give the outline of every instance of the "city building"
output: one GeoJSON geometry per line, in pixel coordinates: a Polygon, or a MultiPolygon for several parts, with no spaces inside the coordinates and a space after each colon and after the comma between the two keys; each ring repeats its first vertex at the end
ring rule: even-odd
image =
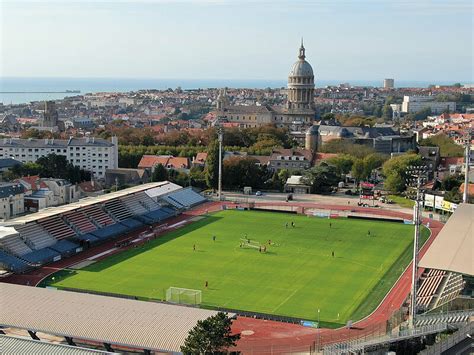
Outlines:
{"type": "Polygon", "coordinates": [[[446,111],[453,112],[456,110],[456,102],[442,102],[434,101],[436,97],[430,96],[404,96],[401,108],[401,112],[406,113],[415,113],[429,107],[432,114],[438,114],[442,113],[446,111]]]}
{"type": "Polygon", "coordinates": [[[304,131],[307,127],[311,126],[315,117],[314,102],[314,75],[312,67],[306,60],[305,48],[302,41],[298,55],[298,59],[293,65],[288,76],[287,95],[287,102],[286,106],[255,105],[230,105],[226,89],[221,90],[216,101],[216,116],[220,123],[230,122],[242,128],[257,127],[262,125],[273,124],[281,128],[288,128],[291,133],[304,131]]]}
{"type": "Polygon", "coordinates": [[[306,151],[315,151],[328,142],[337,139],[344,139],[349,140],[355,144],[359,144],[368,146],[372,148],[377,152],[386,154],[406,152],[415,148],[416,144],[416,139],[415,135],[411,133],[405,135],[401,135],[400,131],[391,126],[377,127],[350,127],[326,125],[314,125],[306,131],[305,144],[306,151]]]}
{"type": "Polygon", "coordinates": [[[392,78],[386,78],[388,79],[384,79],[383,83],[383,87],[386,89],[393,89],[394,87],[394,79],[392,78]]]}
{"type": "Polygon", "coordinates": [[[269,166],[271,170],[278,170],[282,169],[295,170],[304,170],[310,168],[312,164],[313,158],[313,154],[310,150],[302,149],[282,149],[273,149],[269,159],[269,166]]]}
{"type": "Polygon", "coordinates": [[[108,187],[115,185],[121,186],[126,185],[136,185],[146,183],[150,181],[150,175],[149,170],[145,169],[137,169],[121,168],[116,169],[107,169],[105,179],[105,185],[108,187]]]}
{"type": "Polygon", "coordinates": [[[0,219],[7,220],[16,216],[24,213],[24,188],[21,184],[13,183],[0,183],[0,219]]]}
{"type": "Polygon", "coordinates": [[[0,141],[0,158],[13,158],[23,163],[34,162],[39,158],[50,154],[63,155],[74,165],[92,172],[95,178],[104,179],[106,170],[118,168],[118,141],[116,137],[112,137],[112,141],[90,137],[85,138],[71,138],[67,140],[51,139],[21,139],[5,138],[0,141]]]}

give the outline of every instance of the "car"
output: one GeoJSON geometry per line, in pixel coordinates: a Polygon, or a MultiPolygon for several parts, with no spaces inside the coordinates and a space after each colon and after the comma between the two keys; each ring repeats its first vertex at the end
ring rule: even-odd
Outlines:
{"type": "Polygon", "coordinates": [[[255,196],[262,196],[263,195],[261,191],[257,191],[255,194],[255,196]]]}

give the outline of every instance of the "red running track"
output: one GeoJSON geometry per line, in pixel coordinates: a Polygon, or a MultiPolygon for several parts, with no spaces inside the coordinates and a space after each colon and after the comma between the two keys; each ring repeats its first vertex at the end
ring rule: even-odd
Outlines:
{"type": "MultiPolygon", "coordinates": [[[[373,334],[380,334],[385,331],[386,322],[394,312],[400,308],[410,292],[411,282],[411,263],[375,311],[365,318],[353,324],[351,329],[344,328],[336,329],[317,329],[305,327],[298,325],[272,321],[268,321],[245,317],[238,317],[233,326],[233,331],[241,334],[241,338],[237,345],[237,350],[247,354],[272,354],[296,352],[309,352],[311,345],[322,345],[359,338],[373,334]]],[[[36,285],[44,278],[57,271],[83,261],[88,258],[114,248],[117,241],[124,240],[137,235],[147,229],[142,229],[101,245],[92,248],[79,254],[22,275],[12,275],[0,281],[21,284],[36,285]]],[[[289,203],[273,201],[271,202],[257,202],[256,205],[280,206],[294,206],[298,207],[323,209],[335,211],[351,211],[383,216],[411,219],[412,215],[390,210],[338,205],[309,203],[289,203]]],[[[220,210],[222,205],[233,206],[237,204],[226,202],[210,202],[187,211],[168,221],[168,225],[186,220],[192,217],[220,210]]],[[[432,234],[421,250],[420,255],[424,254],[438,234],[444,224],[437,221],[429,220],[432,234]]],[[[119,248],[116,253],[125,249],[119,248]]],[[[424,224],[429,219],[423,219],[424,224]]],[[[113,254],[109,253],[104,258],[113,254]]]]}

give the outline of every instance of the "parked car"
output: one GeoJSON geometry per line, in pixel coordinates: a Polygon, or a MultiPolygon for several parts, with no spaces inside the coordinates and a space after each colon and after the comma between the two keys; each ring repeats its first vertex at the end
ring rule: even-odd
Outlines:
{"type": "Polygon", "coordinates": [[[254,194],[257,196],[262,196],[263,195],[261,191],[258,191],[254,194]]]}

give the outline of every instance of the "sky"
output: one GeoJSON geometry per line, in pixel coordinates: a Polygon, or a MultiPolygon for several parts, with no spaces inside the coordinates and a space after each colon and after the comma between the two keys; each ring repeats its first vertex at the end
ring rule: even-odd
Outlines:
{"type": "Polygon", "coordinates": [[[104,1],[82,0],[42,1],[0,0],[0,77],[77,77],[223,79],[257,79],[278,80],[286,78],[292,64],[296,60],[301,37],[304,37],[307,59],[313,67],[316,79],[331,80],[379,80],[390,77],[397,80],[430,81],[473,82],[473,2],[469,0],[265,0],[116,0],[104,1]]]}

